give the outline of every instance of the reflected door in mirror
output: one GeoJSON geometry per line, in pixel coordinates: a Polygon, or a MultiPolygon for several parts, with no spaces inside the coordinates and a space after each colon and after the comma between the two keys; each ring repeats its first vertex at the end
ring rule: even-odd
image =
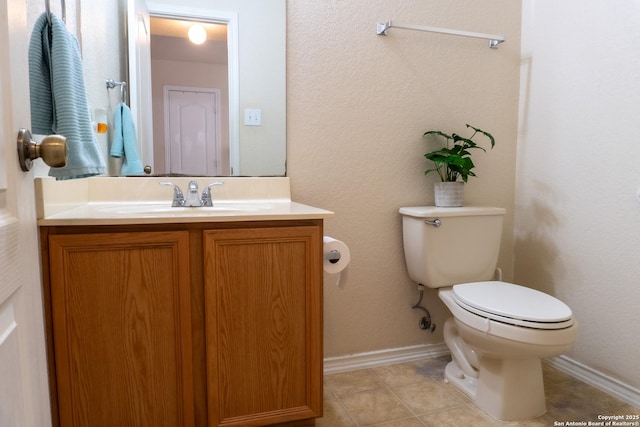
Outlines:
{"type": "Polygon", "coordinates": [[[167,172],[171,174],[218,175],[221,168],[220,148],[220,118],[218,112],[220,108],[220,91],[213,89],[202,89],[186,90],[166,88],[165,107],[165,146],[167,172]]]}

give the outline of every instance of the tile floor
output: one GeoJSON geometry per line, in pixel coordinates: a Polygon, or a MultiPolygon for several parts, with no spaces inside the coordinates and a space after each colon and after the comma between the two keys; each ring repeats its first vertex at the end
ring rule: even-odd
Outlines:
{"type": "Polygon", "coordinates": [[[599,390],[543,364],[547,403],[547,413],[535,419],[518,422],[504,422],[496,420],[477,409],[471,401],[452,386],[442,381],[444,368],[450,357],[441,357],[347,372],[324,375],[324,417],[317,420],[317,427],[348,427],[369,426],[392,427],[446,427],[451,426],[504,427],[527,427],[572,425],[566,422],[598,422],[598,415],[629,415],[640,414],[640,409],[627,404],[599,390]]]}

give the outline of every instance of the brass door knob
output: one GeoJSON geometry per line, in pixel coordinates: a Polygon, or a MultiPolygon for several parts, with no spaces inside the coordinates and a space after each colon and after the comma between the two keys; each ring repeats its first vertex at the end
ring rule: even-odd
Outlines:
{"type": "Polygon", "coordinates": [[[40,158],[49,166],[54,168],[66,166],[67,157],[67,146],[65,137],[61,135],[52,135],[46,136],[40,144],[32,140],[32,136],[29,130],[25,129],[20,129],[18,133],[17,142],[19,162],[22,170],[26,172],[31,169],[33,160],[40,158]]]}

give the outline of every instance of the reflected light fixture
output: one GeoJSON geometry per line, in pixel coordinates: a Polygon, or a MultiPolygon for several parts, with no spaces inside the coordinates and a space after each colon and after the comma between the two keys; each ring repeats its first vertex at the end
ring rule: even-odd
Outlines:
{"type": "Polygon", "coordinates": [[[205,42],[207,38],[207,34],[203,26],[197,23],[191,25],[188,31],[188,37],[191,42],[197,45],[199,45],[205,42]]]}

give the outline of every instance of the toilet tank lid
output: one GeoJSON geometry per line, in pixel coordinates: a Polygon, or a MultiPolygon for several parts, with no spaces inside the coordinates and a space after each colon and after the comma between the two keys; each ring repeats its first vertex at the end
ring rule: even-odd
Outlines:
{"type": "Polygon", "coordinates": [[[398,212],[403,215],[420,218],[447,217],[475,216],[488,215],[504,215],[507,209],[495,207],[464,206],[466,207],[449,207],[445,208],[432,206],[416,206],[412,207],[401,207],[398,212]]]}

